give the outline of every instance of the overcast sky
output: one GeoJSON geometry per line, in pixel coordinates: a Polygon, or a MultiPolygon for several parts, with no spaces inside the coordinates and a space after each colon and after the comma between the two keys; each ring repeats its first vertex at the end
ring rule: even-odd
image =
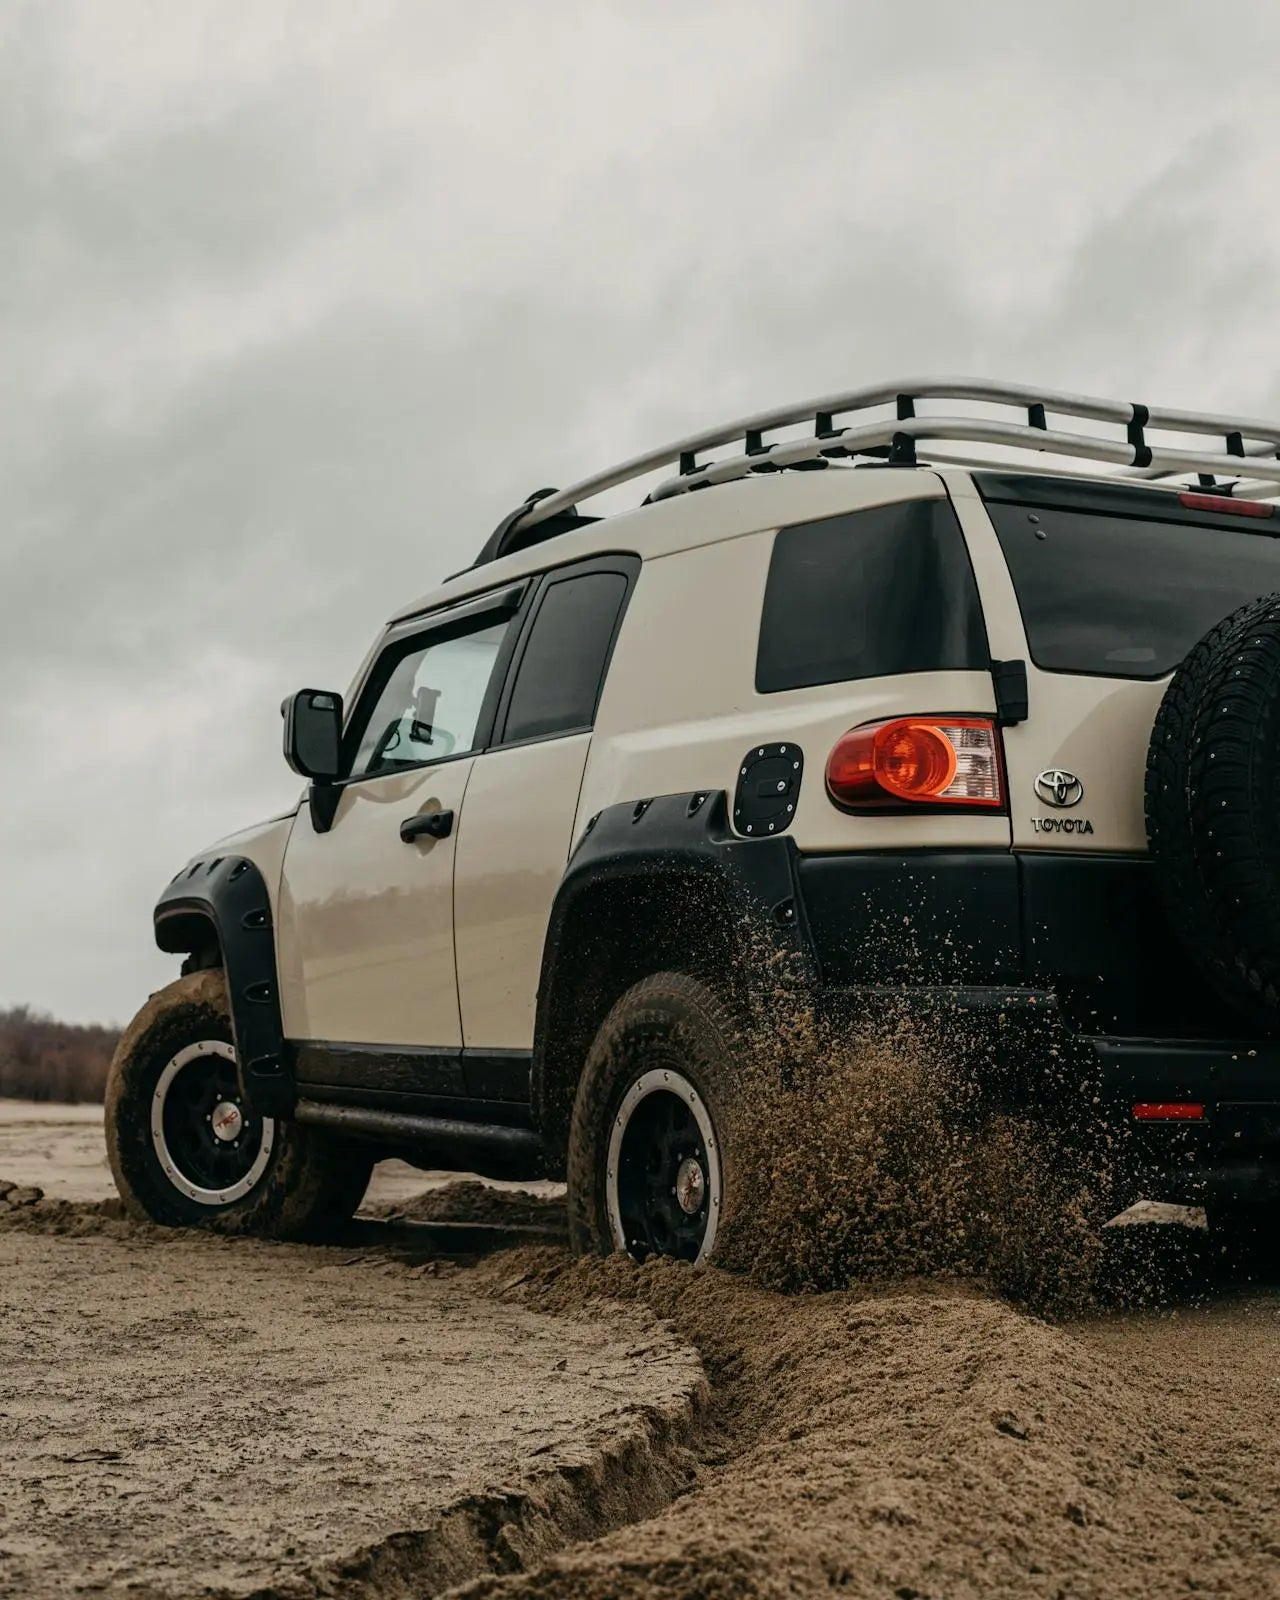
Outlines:
{"type": "Polygon", "coordinates": [[[1183,406],[1280,413],[1280,213],[1276,206],[1280,6],[1161,0],[1146,5],[742,0],[378,5],[10,0],[0,7],[0,844],[0,1004],[27,1001],[72,1019],[125,1020],[175,966],[152,948],[150,911],[161,885],[199,847],[292,802],[299,786],[279,757],[281,696],[302,683],[343,686],[385,615],[470,559],[498,519],[536,486],[563,483],[669,436],[766,405],[913,372],[966,372],[1183,406]]]}

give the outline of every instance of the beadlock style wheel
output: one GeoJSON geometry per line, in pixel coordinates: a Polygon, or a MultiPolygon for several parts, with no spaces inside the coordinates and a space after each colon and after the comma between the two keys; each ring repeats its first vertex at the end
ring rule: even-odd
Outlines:
{"type": "Polygon", "coordinates": [[[274,1120],[256,1116],[245,1103],[240,1093],[234,1048],[226,1041],[204,1038],[177,1051],[162,1069],[153,1091],[150,1112],[151,1141],[161,1169],[176,1189],[198,1206],[217,1207],[233,1204],[254,1190],[269,1166],[276,1136],[274,1120]]]}
{"type": "Polygon", "coordinates": [[[108,1161],[125,1209],[131,1216],[169,1227],[185,1226],[281,1238],[320,1238],[349,1219],[363,1196],[372,1169],[373,1149],[291,1121],[261,1117],[241,1094],[225,978],[221,969],[201,969],[185,975],[152,996],[122,1034],[108,1074],[104,1110],[108,1161]]]}
{"type": "Polygon", "coordinates": [[[568,1215],[571,1246],[580,1253],[607,1254],[622,1250],[638,1261],[664,1256],[705,1265],[732,1222],[734,1173],[731,1099],[728,1094],[735,1058],[741,1049],[738,1023],[717,994],[703,981],[681,973],[659,972],[637,982],[619,997],[598,1029],[577,1084],[567,1147],[568,1215]]]}
{"type": "Polygon", "coordinates": [[[720,1152],[706,1104],[691,1083],[676,1070],[656,1069],[644,1073],[627,1091],[614,1119],[606,1159],[606,1201],[614,1244],[640,1261],[655,1253],[701,1263],[713,1248],[721,1201],[720,1152]]]}

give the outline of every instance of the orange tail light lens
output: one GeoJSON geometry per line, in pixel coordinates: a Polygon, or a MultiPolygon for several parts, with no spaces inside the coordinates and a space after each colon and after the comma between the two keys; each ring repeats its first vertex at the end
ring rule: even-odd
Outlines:
{"type": "Polygon", "coordinates": [[[825,770],[828,792],[837,805],[851,809],[886,809],[907,803],[1001,809],[1004,804],[1004,785],[999,734],[990,718],[941,716],[905,718],[866,724],[850,730],[834,745],[825,770]]]}

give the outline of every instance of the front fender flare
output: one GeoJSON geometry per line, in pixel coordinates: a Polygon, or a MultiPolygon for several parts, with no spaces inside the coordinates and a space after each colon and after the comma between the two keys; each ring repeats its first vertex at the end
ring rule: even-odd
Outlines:
{"type": "Polygon", "coordinates": [[[287,1116],[292,1112],[296,1096],[291,1072],[285,1057],[271,902],[265,880],[257,865],[244,856],[229,855],[198,861],[183,870],[164,890],[154,910],[155,940],[160,949],[174,953],[192,953],[206,943],[209,924],[216,935],[225,972],[242,1092],[255,1110],[264,1115],[287,1116]]]}

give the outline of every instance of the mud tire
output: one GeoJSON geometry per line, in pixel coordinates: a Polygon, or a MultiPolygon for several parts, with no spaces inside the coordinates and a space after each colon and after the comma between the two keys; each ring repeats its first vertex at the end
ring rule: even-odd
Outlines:
{"type": "Polygon", "coordinates": [[[1174,674],[1155,719],[1146,772],[1145,799],[1147,831],[1160,895],[1172,927],[1216,994],[1253,1028],[1270,1033],[1280,1029],[1280,808],[1280,595],[1273,594],[1243,606],[1204,636],[1174,674]]]}
{"type": "Polygon", "coordinates": [[[224,976],[221,970],[211,969],[185,975],[154,995],[122,1035],[109,1071],[105,1102],[107,1157],[125,1209],[132,1217],[165,1225],[202,1227],[218,1231],[294,1239],[319,1237],[348,1221],[363,1197],[372,1169],[372,1156],[360,1146],[294,1123],[276,1121],[270,1161],[248,1193],[224,1206],[201,1205],[179,1190],[162,1169],[150,1132],[151,1100],[162,1071],[177,1052],[200,1039],[233,1042],[224,976]]]}
{"type": "Polygon", "coordinates": [[[640,1077],[655,1069],[672,1069],[694,1086],[715,1129],[720,1193],[716,1219],[717,1232],[726,1224],[732,1203],[733,1179],[728,1092],[735,1045],[741,1033],[730,1011],[704,983],[679,973],[656,973],[625,992],[611,1010],[591,1046],[575,1098],[569,1138],[567,1169],[570,1244],[576,1253],[608,1255],[618,1249],[609,1218],[606,1173],[611,1127],[627,1092],[640,1077]]]}

